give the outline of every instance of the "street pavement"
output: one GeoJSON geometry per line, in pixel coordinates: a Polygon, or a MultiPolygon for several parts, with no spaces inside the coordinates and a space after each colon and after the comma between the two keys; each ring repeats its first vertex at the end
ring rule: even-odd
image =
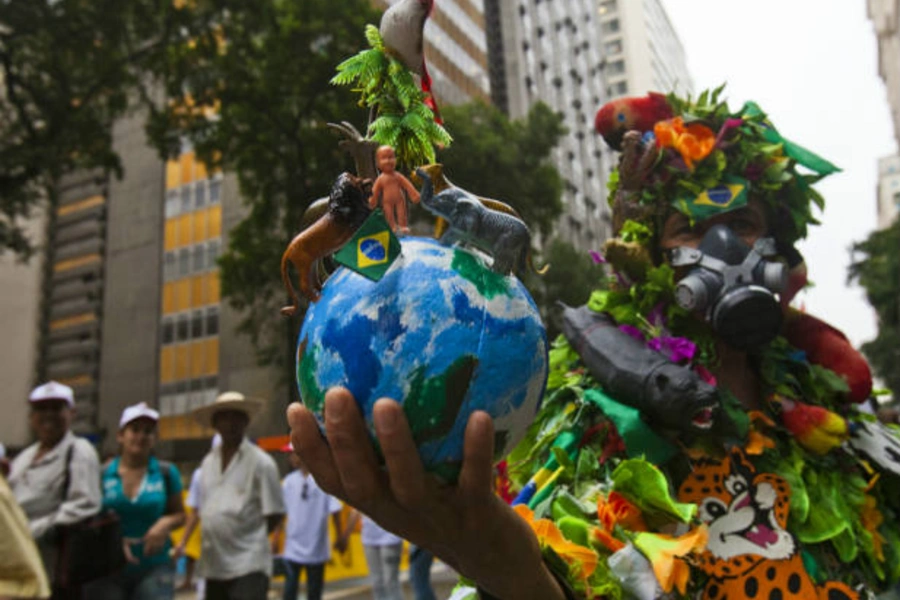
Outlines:
{"type": "MultiPolygon", "coordinates": [[[[363,600],[372,598],[371,587],[366,578],[352,578],[339,581],[326,583],[323,600],[363,600]]],[[[450,592],[456,584],[458,576],[453,570],[441,563],[436,562],[432,568],[432,583],[436,597],[440,600],[444,600],[450,596],[450,592]]],[[[274,580],[270,588],[268,600],[282,600],[282,583],[278,580],[274,580]]],[[[406,600],[414,600],[412,589],[408,581],[408,573],[404,570],[400,575],[406,600]]],[[[177,592],[175,600],[194,600],[197,592],[177,592]]],[[[298,599],[306,599],[301,585],[301,593],[298,599]]]]}

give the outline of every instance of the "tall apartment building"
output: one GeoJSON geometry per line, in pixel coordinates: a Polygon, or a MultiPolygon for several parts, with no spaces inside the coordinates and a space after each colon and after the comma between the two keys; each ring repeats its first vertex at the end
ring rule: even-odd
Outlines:
{"type": "Polygon", "coordinates": [[[869,17],[873,23],[878,42],[879,58],[879,72],[886,85],[890,109],[893,117],[895,138],[900,145],[900,0],[868,0],[867,8],[869,17]]]}
{"type": "Polygon", "coordinates": [[[598,249],[610,232],[610,221],[606,198],[606,177],[611,167],[611,156],[600,138],[593,131],[593,115],[606,99],[596,0],[485,0],[491,67],[491,81],[493,101],[513,119],[523,118],[535,102],[542,101],[561,114],[569,131],[553,154],[553,160],[563,179],[564,213],[559,223],[558,234],[581,249],[598,249]]]}
{"type": "Polygon", "coordinates": [[[880,230],[891,225],[900,213],[900,154],[880,158],[878,162],[877,211],[877,226],[880,230]]]}
{"type": "MultiPolygon", "coordinates": [[[[42,290],[35,284],[27,297],[41,309],[37,322],[21,310],[22,323],[40,331],[36,369],[16,392],[23,399],[31,382],[53,378],[74,387],[78,411],[76,431],[104,440],[111,449],[122,408],[143,400],[161,411],[160,454],[180,457],[197,456],[206,450],[211,432],[198,426],[188,412],[214,399],[220,391],[234,389],[268,401],[266,412],[252,423],[250,435],[284,434],[284,389],[278,389],[279,374],[257,366],[249,339],[236,333],[240,317],[222,300],[216,259],[228,242],[229,232],[245,215],[234,175],[208,171],[187,146],[176,160],[163,162],[147,144],[140,114],[116,122],[112,136],[124,168],[124,179],[108,179],[97,173],[76,173],[61,182],[59,207],[49,218],[47,251],[42,290]]],[[[483,9],[477,0],[440,1],[426,27],[426,52],[437,98],[442,103],[462,102],[475,97],[490,98],[483,9]]]]}
{"type": "Polygon", "coordinates": [[[610,98],[627,95],[640,96],[652,91],[663,93],[676,92],[684,94],[693,92],[693,83],[687,68],[684,50],[660,0],[600,0],[597,4],[600,31],[605,61],[606,91],[610,98]]]}
{"type": "Polygon", "coordinates": [[[559,224],[558,234],[584,250],[598,248],[611,233],[606,182],[617,158],[593,131],[593,116],[604,102],[622,95],[641,95],[649,91],[690,91],[692,86],[681,44],[659,0],[485,0],[493,101],[513,118],[523,117],[534,102],[543,101],[562,114],[569,133],[554,154],[554,161],[564,180],[564,214],[559,224]]]}

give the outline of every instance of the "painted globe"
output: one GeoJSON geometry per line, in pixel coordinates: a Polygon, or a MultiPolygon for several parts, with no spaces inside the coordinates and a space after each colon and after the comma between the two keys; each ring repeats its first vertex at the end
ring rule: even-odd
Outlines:
{"type": "Polygon", "coordinates": [[[401,239],[402,252],[380,281],[372,281],[342,266],[325,282],[320,299],[309,307],[299,336],[297,354],[297,378],[302,401],[323,421],[324,395],[329,388],[340,385],[350,389],[367,421],[373,442],[372,407],[383,396],[401,402],[426,469],[452,481],[458,473],[463,454],[463,435],[470,413],[482,409],[492,416],[495,426],[495,448],[497,459],[505,455],[521,439],[539,407],[548,373],[546,332],[532,298],[517,278],[491,272],[483,256],[457,247],[446,247],[431,239],[410,237],[401,239]]]}

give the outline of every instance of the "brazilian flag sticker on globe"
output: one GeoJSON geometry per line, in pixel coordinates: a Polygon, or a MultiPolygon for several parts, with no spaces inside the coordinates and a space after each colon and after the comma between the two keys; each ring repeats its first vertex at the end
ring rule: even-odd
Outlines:
{"type": "Polygon", "coordinates": [[[390,228],[381,210],[376,208],[360,227],[355,234],[334,256],[335,261],[364,276],[374,281],[379,281],[399,254],[401,249],[399,241],[390,228]]]}

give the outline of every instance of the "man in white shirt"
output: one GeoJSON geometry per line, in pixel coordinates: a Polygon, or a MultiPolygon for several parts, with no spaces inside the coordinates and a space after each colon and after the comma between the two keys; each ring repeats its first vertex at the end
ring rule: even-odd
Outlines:
{"type": "Polygon", "coordinates": [[[57,554],[57,527],[74,524],[98,513],[101,507],[100,468],[98,456],[90,442],[75,436],[70,431],[75,406],[73,389],[68,386],[52,381],[34,388],[30,395],[30,425],[38,441],[21,452],[12,463],[8,482],[17,501],[28,518],[31,533],[37,544],[53,589],[52,600],[80,598],[81,587],[62,589],[54,579],[57,554]]]}
{"type": "Polygon", "coordinates": [[[340,536],[334,546],[340,553],[346,549],[346,538],[341,535],[341,502],[320,489],[297,455],[291,452],[289,459],[295,470],[286,477],[283,483],[283,493],[287,514],[284,547],[282,557],[286,571],[283,600],[297,600],[299,579],[303,569],[307,574],[307,600],[321,600],[323,587],[325,563],[329,560],[331,553],[329,541],[328,516],[332,515],[335,532],[340,536]]]}
{"type": "Polygon", "coordinates": [[[201,533],[201,554],[198,566],[199,575],[206,579],[205,600],[266,600],[272,568],[272,557],[267,535],[276,528],[283,518],[284,506],[277,467],[272,458],[245,438],[245,433],[251,418],[261,407],[259,402],[246,398],[238,392],[224,392],[214,402],[193,412],[201,423],[216,428],[222,439],[222,445],[210,451],[201,464],[199,514],[201,533]]]}

